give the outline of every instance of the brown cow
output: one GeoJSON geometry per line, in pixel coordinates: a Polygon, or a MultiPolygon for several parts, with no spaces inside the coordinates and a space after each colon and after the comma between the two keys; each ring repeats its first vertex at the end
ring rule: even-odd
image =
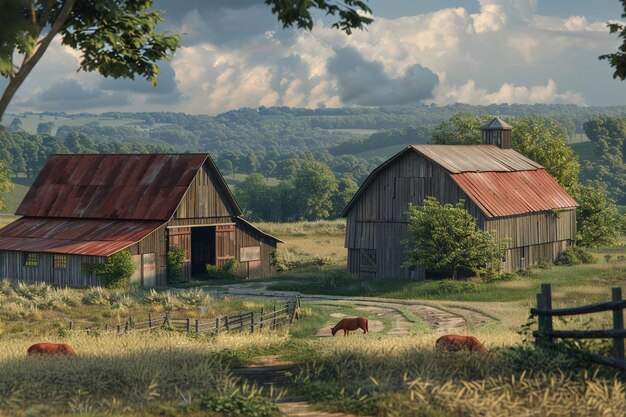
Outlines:
{"type": "Polygon", "coordinates": [[[359,317],[355,318],[345,318],[339,321],[335,326],[331,328],[331,332],[333,337],[337,331],[342,330],[344,331],[344,336],[348,335],[350,330],[351,331],[358,329],[362,329],[364,334],[368,332],[368,319],[363,317],[359,317]]]}
{"type": "Polygon", "coordinates": [[[472,336],[464,336],[452,334],[441,336],[436,342],[436,348],[441,350],[452,351],[458,351],[466,349],[472,352],[478,351],[479,352],[489,352],[476,337],[472,336]]]}
{"type": "Polygon", "coordinates": [[[63,354],[71,356],[75,356],[76,354],[72,347],[67,344],[45,343],[38,343],[29,347],[27,351],[27,355],[40,355],[59,354],[63,354]]]}

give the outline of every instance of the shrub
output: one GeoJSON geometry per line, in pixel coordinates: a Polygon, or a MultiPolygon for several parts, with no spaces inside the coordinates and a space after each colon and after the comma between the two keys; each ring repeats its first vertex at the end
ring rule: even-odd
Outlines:
{"type": "Polygon", "coordinates": [[[573,246],[566,249],[557,260],[555,264],[562,265],[571,266],[583,264],[588,264],[595,263],[596,259],[588,252],[578,246],[573,246]]]}
{"type": "Polygon", "coordinates": [[[481,275],[481,278],[484,282],[489,283],[498,282],[511,281],[516,279],[516,275],[512,273],[500,273],[498,274],[485,274],[481,275]]]}
{"type": "Polygon", "coordinates": [[[210,264],[206,264],[206,269],[209,279],[222,279],[235,278],[238,270],[238,261],[234,258],[230,258],[225,262],[223,266],[219,266],[210,264]]]}
{"type": "Polygon", "coordinates": [[[474,293],[479,292],[478,286],[474,283],[450,279],[446,279],[439,282],[433,292],[434,295],[445,296],[461,294],[468,293],[474,293]]]}
{"type": "Polygon", "coordinates": [[[108,305],[108,296],[105,290],[101,287],[93,287],[86,290],[83,296],[82,300],[83,304],[88,305],[108,305]]]}
{"type": "Polygon", "coordinates": [[[542,269],[551,269],[553,264],[551,261],[545,258],[539,258],[538,262],[537,263],[537,268],[542,269]]]}
{"type": "Polygon", "coordinates": [[[135,270],[130,252],[123,250],[108,257],[104,263],[100,264],[91,264],[90,269],[104,282],[106,287],[113,288],[122,288],[127,289],[129,286],[130,278],[135,270]]]}
{"type": "Polygon", "coordinates": [[[260,395],[252,396],[244,396],[238,393],[225,396],[207,396],[202,399],[202,407],[207,410],[219,412],[225,415],[231,416],[248,417],[272,417],[281,415],[278,407],[269,399],[260,395]]]}
{"type": "Polygon", "coordinates": [[[325,277],[323,286],[326,288],[335,288],[348,285],[352,281],[354,280],[353,276],[346,271],[338,270],[332,270],[327,273],[325,277]]]}
{"type": "Polygon", "coordinates": [[[271,265],[275,267],[277,272],[281,272],[286,271],[289,269],[287,264],[284,258],[277,250],[270,251],[271,265]]]}
{"type": "Polygon", "coordinates": [[[183,269],[185,261],[185,251],[180,248],[172,248],[167,253],[167,275],[168,283],[176,283],[180,281],[183,276],[183,269]]]}

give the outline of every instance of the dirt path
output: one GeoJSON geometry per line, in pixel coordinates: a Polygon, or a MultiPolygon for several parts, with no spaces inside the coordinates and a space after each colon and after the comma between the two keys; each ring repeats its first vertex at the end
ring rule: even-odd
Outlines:
{"type": "MultiPolygon", "coordinates": [[[[274,355],[267,356],[260,356],[253,359],[253,363],[249,364],[244,367],[234,370],[235,375],[245,379],[251,383],[255,383],[259,386],[268,388],[271,386],[277,389],[287,389],[292,381],[286,376],[286,372],[292,369],[294,363],[289,361],[285,361],[274,355]]],[[[315,410],[311,404],[306,402],[304,398],[286,395],[275,403],[286,417],[358,417],[352,414],[327,412],[315,410]]]]}
{"type": "Polygon", "coordinates": [[[338,312],[331,314],[332,318],[319,329],[317,335],[321,337],[331,337],[330,328],[338,321],[349,314],[343,311],[348,309],[364,311],[364,315],[369,316],[369,331],[375,333],[385,331],[384,322],[390,323],[390,329],[386,329],[386,334],[395,335],[405,335],[410,334],[415,325],[414,316],[426,322],[431,330],[437,333],[461,333],[471,330],[469,326],[481,326],[497,319],[479,311],[459,306],[445,306],[441,303],[411,300],[381,298],[371,297],[349,297],[303,294],[291,291],[271,291],[267,289],[267,283],[245,283],[225,286],[222,291],[211,291],[217,294],[242,297],[267,299],[278,298],[282,299],[299,295],[302,301],[337,307],[338,312]]]}

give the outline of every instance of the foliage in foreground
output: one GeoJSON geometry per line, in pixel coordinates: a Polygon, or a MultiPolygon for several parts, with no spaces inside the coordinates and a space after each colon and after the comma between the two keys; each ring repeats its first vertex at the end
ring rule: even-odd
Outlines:
{"type": "Polygon", "coordinates": [[[510,349],[497,349],[485,355],[459,352],[455,353],[438,352],[419,346],[405,338],[399,338],[391,345],[389,340],[364,343],[357,346],[337,345],[318,353],[294,373],[294,382],[299,392],[326,409],[384,416],[492,416],[513,415],[594,416],[599,415],[620,416],[626,406],[626,383],[616,374],[609,371],[601,372],[583,359],[552,350],[536,350],[531,347],[518,347],[510,349]]]}

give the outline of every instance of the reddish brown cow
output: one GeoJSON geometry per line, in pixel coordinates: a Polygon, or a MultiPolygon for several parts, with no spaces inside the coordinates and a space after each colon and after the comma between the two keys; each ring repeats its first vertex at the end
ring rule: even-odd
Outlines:
{"type": "Polygon", "coordinates": [[[45,343],[38,343],[29,347],[27,351],[27,355],[42,355],[59,354],[63,354],[71,356],[75,356],[76,354],[72,347],[67,344],[45,343]]]}
{"type": "Polygon", "coordinates": [[[350,330],[351,331],[358,329],[362,329],[364,334],[368,332],[368,319],[363,317],[359,317],[355,318],[345,318],[339,321],[335,326],[331,328],[331,332],[333,337],[337,331],[342,330],[344,331],[344,336],[348,335],[350,330]]]}
{"type": "Polygon", "coordinates": [[[466,349],[472,352],[478,351],[479,352],[489,352],[483,345],[476,337],[472,336],[465,336],[450,334],[440,337],[436,342],[436,348],[441,350],[452,351],[458,351],[466,349]]]}

